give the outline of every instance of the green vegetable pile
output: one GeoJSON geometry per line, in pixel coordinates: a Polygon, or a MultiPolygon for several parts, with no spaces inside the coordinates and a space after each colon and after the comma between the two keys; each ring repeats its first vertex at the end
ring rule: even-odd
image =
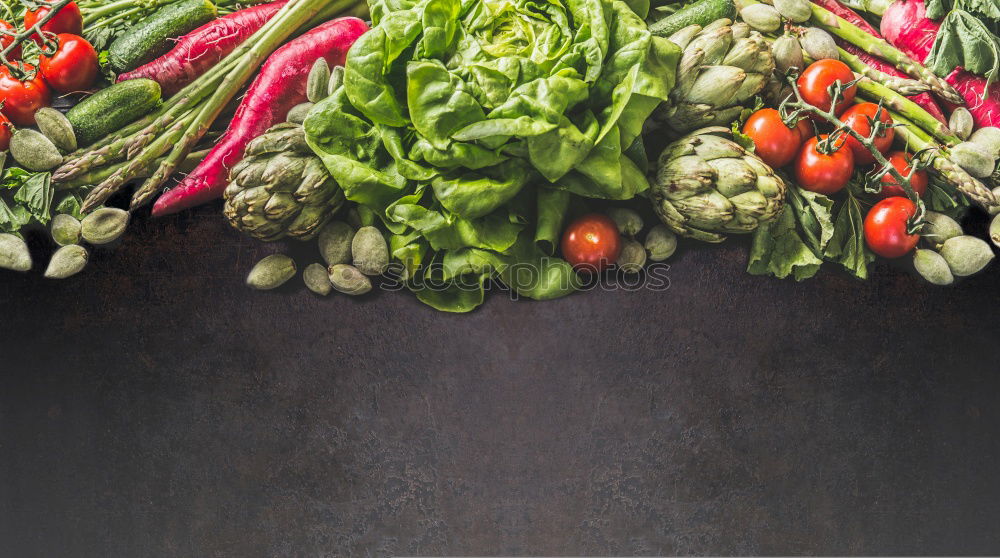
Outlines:
{"type": "Polygon", "coordinates": [[[643,21],[647,7],[616,0],[565,0],[546,2],[523,0],[383,0],[370,3],[374,27],[351,48],[342,86],[314,107],[304,123],[309,143],[349,198],[376,213],[389,233],[392,257],[404,265],[407,283],[422,301],[443,311],[468,311],[482,303],[484,282],[496,276],[521,296],[545,300],[571,293],[577,280],[570,265],[552,255],[566,215],[585,198],[625,200],[647,190],[645,151],[640,139],[643,123],[672,90],[680,50],[669,41],[652,35],[643,21]],[[519,264],[531,265],[530,279],[519,278],[519,264]]]}
{"type": "Polygon", "coordinates": [[[53,215],[63,213],[71,215],[79,219],[83,216],[80,210],[82,195],[78,193],[64,194],[57,199],[51,180],[49,172],[35,173],[16,167],[9,167],[0,172],[0,233],[11,233],[18,234],[21,229],[29,225],[35,224],[47,226],[53,215]]]}

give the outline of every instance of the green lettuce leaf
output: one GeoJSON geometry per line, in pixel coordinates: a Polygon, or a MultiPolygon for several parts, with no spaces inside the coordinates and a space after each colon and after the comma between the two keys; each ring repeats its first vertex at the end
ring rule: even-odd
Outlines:
{"type": "Polygon", "coordinates": [[[348,199],[378,214],[389,231],[392,257],[401,262],[418,298],[438,308],[461,312],[481,304],[484,282],[497,275],[517,279],[511,267],[533,267],[542,279],[535,284],[513,288],[531,298],[550,298],[572,292],[575,276],[567,263],[552,256],[571,200],[578,197],[627,200],[649,189],[645,151],[641,138],[643,123],[672,90],[681,50],[668,40],[652,36],[642,19],[649,6],[645,0],[374,0],[368,4],[375,27],[355,43],[348,56],[342,86],[312,108],[304,124],[309,147],[319,156],[348,199]],[[419,282],[470,278],[471,289],[424,289],[419,282]]]}
{"type": "Polygon", "coordinates": [[[994,83],[1000,76],[1000,38],[991,31],[983,20],[963,10],[957,9],[950,12],[942,22],[931,51],[925,63],[932,71],[941,76],[947,76],[957,67],[963,67],[968,71],[985,77],[988,83],[994,83]]]}
{"type": "Polygon", "coordinates": [[[13,199],[27,210],[31,216],[42,224],[47,224],[51,218],[51,205],[53,200],[54,192],[51,182],[51,175],[46,172],[31,175],[16,192],[13,199]]]}
{"type": "Polygon", "coordinates": [[[824,253],[826,258],[840,264],[850,273],[861,280],[868,277],[867,265],[875,259],[874,254],[867,248],[864,239],[863,219],[859,201],[849,192],[837,215],[834,234],[824,253]]]}
{"type": "Polygon", "coordinates": [[[787,206],[778,218],[762,225],[754,232],[748,268],[748,272],[754,275],[771,275],[782,279],[791,276],[798,281],[813,277],[820,268],[822,261],[805,242],[797,229],[794,209],[787,206]]]}

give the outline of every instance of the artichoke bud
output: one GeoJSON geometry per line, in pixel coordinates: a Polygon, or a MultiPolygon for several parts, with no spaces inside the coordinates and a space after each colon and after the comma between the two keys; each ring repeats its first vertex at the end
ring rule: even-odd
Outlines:
{"type": "Polygon", "coordinates": [[[757,182],[757,173],[752,170],[749,165],[744,162],[742,158],[720,158],[707,163],[714,169],[716,178],[715,187],[722,195],[731,198],[744,193],[755,187],[757,182]]]}
{"type": "Polygon", "coordinates": [[[309,148],[306,143],[304,129],[300,126],[294,127],[266,133],[256,138],[249,143],[246,150],[246,155],[259,155],[269,153],[276,153],[286,151],[292,151],[308,153],[309,148]]]}
{"type": "Polygon", "coordinates": [[[327,171],[321,160],[315,157],[311,157],[306,160],[303,170],[300,174],[301,178],[301,184],[296,190],[296,192],[308,192],[324,186],[328,181],[332,181],[332,178],[327,171]]]}
{"type": "Polygon", "coordinates": [[[246,158],[233,167],[232,180],[223,193],[225,198],[224,213],[234,227],[258,239],[272,241],[288,236],[302,240],[312,238],[344,202],[343,192],[330,175],[321,160],[310,152],[305,142],[302,126],[291,122],[275,126],[249,144],[246,158]]]}
{"type": "Polygon", "coordinates": [[[686,41],[678,67],[676,85],[669,97],[670,101],[662,106],[655,115],[656,120],[664,123],[673,130],[682,133],[709,125],[727,125],[737,118],[742,110],[742,104],[761,92],[776,66],[770,46],[760,33],[746,31],[745,26],[740,28],[739,38],[734,38],[734,32],[727,20],[720,20],[705,28],[688,41],[689,35],[694,32],[694,27],[682,29],[678,34],[681,44],[686,41]]]}
{"type": "Polygon", "coordinates": [[[292,222],[287,225],[287,233],[302,240],[308,240],[316,236],[321,228],[332,218],[333,214],[327,207],[320,205],[307,205],[296,217],[292,222]]]}
{"type": "Polygon", "coordinates": [[[248,157],[233,167],[231,174],[233,181],[244,187],[252,187],[261,183],[261,177],[267,165],[267,157],[248,157]]]}
{"type": "Polygon", "coordinates": [[[766,214],[769,206],[767,198],[761,192],[754,190],[750,190],[734,196],[728,196],[730,201],[739,214],[746,214],[755,221],[766,214]]]}
{"type": "Polygon", "coordinates": [[[685,49],[696,36],[702,31],[702,27],[698,24],[694,24],[683,28],[672,35],[668,39],[680,48],[685,49]]]}
{"type": "Polygon", "coordinates": [[[661,167],[657,174],[657,183],[661,185],[663,195],[671,199],[675,199],[696,194],[710,187],[715,176],[712,168],[700,157],[692,156],[686,156],[671,160],[667,165],[661,167]]]}
{"type": "Polygon", "coordinates": [[[722,106],[730,104],[735,100],[740,88],[747,75],[745,71],[738,67],[732,66],[708,66],[698,77],[686,97],[686,101],[692,103],[701,103],[722,106]]]}
{"type": "Polygon", "coordinates": [[[279,153],[271,158],[261,177],[261,181],[271,192],[291,192],[297,189],[308,158],[288,153],[279,153]]]}
{"type": "Polygon", "coordinates": [[[713,31],[717,29],[724,28],[730,28],[733,24],[733,20],[726,18],[720,18],[708,24],[704,27],[703,31],[713,31]]]}
{"type": "Polygon", "coordinates": [[[268,201],[271,196],[265,187],[256,187],[244,191],[239,194],[241,204],[252,210],[258,208],[262,208],[268,201]]]}
{"type": "Polygon", "coordinates": [[[731,132],[728,128],[715,127],[698,130],[666,147],[658,160],[658,170],[650,193],[656,213],[669,228],[678,234],[710,242],[721,242],[725,237],[718,233],[744,233],[753,231],[762,223],[774,218],[783,208],[786,186],[760,159],[729,139],[731,132]]]}
{"type": "Polygon", "coordinates": [[[232,198],[236,196],[242,192],[242,188],[236,181],[229,183],[224,191],[223,196],[226,199],[232,198]]]}
{"type": "Polygon", "coordinates": [[[754,68],[758,61],[762,45],[754,39],[761,36],[759,34],[755,34],[746,38],[736,41],[725,55],[721,62],[722,65],[737,66],[744,68],[754,68]]]}
{"type": "Polygon", "coordinates": [[[732,32],[729,26],[703,30],[701,34],[692,41],[685,50],[692,49],[696,51],[701,51],[700,62],[703,64],[718,64],[723,60],[732,45],[732,32]]]}
{"type": "Polygon", "coordinates": [[[713,191],[673,201],[674,205],[679,212],[687,216],[692,224],[699,227],[716,229],[721,227],[733,219],[733,206],[728,199],[717,192],[713,191]]]}
{"type": "Polygon", "coordinates": [[[264,207],[264,215],[267,219],[278,221],[291,218],[297,213],[300,208],[294,196],[289,193],[283,192],[279,192],[271,195],[264,207]]]}

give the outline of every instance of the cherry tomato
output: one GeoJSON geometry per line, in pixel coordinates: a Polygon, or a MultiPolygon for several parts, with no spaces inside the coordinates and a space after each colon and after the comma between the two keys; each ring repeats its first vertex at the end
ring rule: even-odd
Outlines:
{"type": "Polygon", "coordinates": [[[796,131],[799,135],[800,139],[800,145],[809,139],[816,136],[815,130],[810,120],[803,117],[798,120],[796,127],[796,131]]]}
{"type": "MultiPolygon", "coordinates": [[[[855,79],[853,72],[846,64],[838,60],[824,59],[815,62],[806,68],[799,77],[797,83],[802,98],[809,104],[826,111],[831,110],[832,100],[830,88],[837,80],[842,84],[847,84],[855,79]]],[[[856,86],[852,86],[844,91],[835,111],[838,115],[848,108],[856,95],[856,86]]]]}
{"type": "Polygon", "coordinates": [[[864,231],[866,243],[873,252],[885,258],[898,258],[911,252],[919,241],[919,234],[907,234],[907,222],[917,211],[916,205],[906,197],[888,197],[878,202],[869,212],[864,221],[864,231]]]}
{"type": "MultiPolygon", "coordinates": [[[[888,159],[898,172],[904,176],[908,176],[911,171],[910,163],[912,159],[912,155],[901,151],[894,151],[889,154],[888,159]]],[[[890,174],[886,174],[881,178],[882,188],[880,195],[884,198],[896,196],[906,197],[906,193],[895,178],[890,174]]],[[[927,189],[928,179],[926,171],[920,170],[914,173],[910,178],[910,182],[911,186],[918,196],[922,198],[927,189]]]]}
{"type": "MultiPolygon", "coordinates": [[[[879,109],[878,105],[871,103],[861,103],[848,108],[841,117],[844,123],[864,137],[870,137],[872,130],[871,122],[875,120],[877,114],[879,120],[888,125],[892,125],[892,120],[885,108],[879,109]]],[[[857,165],[865,165],[874,163],[875,159],[869,150],[853,137],[845,135],[847,144],[854,154],[854,160],[857,165]]],[[[894,129],[890,128],[880,133],[874,140],[875,147],[884,154],[890,149],[895,135],[894,129]]]]}
{"type": "Polygon", "coordinates": [[[788,165],[795,157],[802,143],[801,133],[798,128],[790,128],[784,123],[778,110],[766,108],[753,113],[743,127],[743,132],[753,140],[756,154],[767,164],[773,168],[779,168],[788,165]]]}
{"type": "Polygon", "coordinates": [[[56,91],[62,94],[86,90],[93,84],[97,76],[99,68],[97,52],[90,43],[81,37],[65,33],[58,34],[58,48],[52,56],[41,55],[39,64],[42,75],[47,83],[56,91]]]}
{"type": "Polygon", "coordinates": [[[590,271],[594,272],[602,270],[614,263],[618,258],[621,248],[620,236],[615,222],[610,218],[604,215],[595,213],[585,215],[573,221],[564,232],[561,244],[563,257],[578,271],[590,271]]]}
{"type": "Polygon", "coordinates": [[[807,140],[799,153],[795,168],[798,185],[804,189],[826,195],[834,194],[844,188],[853,174],[854,165],[853,154],[842,139],[838,140],[837,150],[828,155],[819,152],[817,148],[820,140],[827,139],[827,134],[807,140]]]}
{"type": "Polygon", "coordinates": [[[10,140],[12,135],[12,129],[13,127],[10,121],[2,114],[0,114],[0,151],[8,149],[10,140]]]}
{"type": "MultiPolygon", "coordinates": [[[[11,45],[14,41],[14,37],[10,35],[4,34],[0,36],[0,50],[4,49],[11,45]]],[[[13,33],[17,31],[15,27],[5,20],[0,20],[0,31],[10,32],[13,33]]],[[[14,48],[8,56],[8,60],[20,59],[21,55],[21,46],[19,45],[14,48]]]]}
{"type": "Polygon", "coordinates": [[[35,73],[33,79],[22,81],[13,76],[7,67],[0,65],[0,99],[3,99],[3,106],[0,111],[16,125],[26,126],[35,124],[34,113],[40,108],[51,105],[51,93],[49,88],[41,77],[30,64],[24,64],[24,70],[30,74],[35,73]]]}
{"type": "MultiPolygon", "coordinates": [[[[55,34],[66,33],[77,35],[82,35],[83,27],[83,18],[79,8],[75,2],[71,2],[64,7],[50,20],[41,27],[43,31],[55,34]]],[[[24,17],[24,27],[27,31],[50,12],[50,7],[43,6],[33,10],[26,10],[24,17]]],[[[31,39],[40,45],[42,41],[36,33],[31,39]]]]}

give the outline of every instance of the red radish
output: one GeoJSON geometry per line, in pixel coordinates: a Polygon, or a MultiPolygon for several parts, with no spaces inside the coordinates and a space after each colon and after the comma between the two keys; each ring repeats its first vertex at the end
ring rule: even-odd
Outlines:
{"type": "Polygon", "coordinates": [[[119,75],[117,81],[141,78],[148,78],[158,82],[164,97],[171,96],[193,81],[224,58],[273,17],[288,0],[281,0],[276,2],[246,8],[210,22],[192,31],[180,39],[174,48],[164,55],[132,71],[119,75]]]}
{"type": "Polygon", "coordinates": [[[989,85],[989,95],[984,95],[988,81],[984,78],[968,72],[960,68],[952,72],[946,79],[962,96],[966,101],[966,108],[972,113],[976,128],[989,126],[1000,127],[1000,83],[995,82],[989,85]]]}
{"type": "Polygon", "coordinates": [[[229,169],[242,159],[247,144],[275,124],[284,121],[289,110],[306,100],[306,85],[308,73],[317,59],[324,58],[332,66],[344,64],[349,47],[369,28],[361,19],[346,17],[327,22],[306,33],[277,50],[270,56],[249,88],[228,129],[219,142],[198,166],[175,187],[162,195],[153,206],[153,216],[167,215],[220,198],[227,185],[229,169]]]}
{"type": "MultiPolygon", "coordinates": [[[[917,60],[924,61],[930,52],[940,27],[939,23],[926,17],[926,10],[923,0],[897,0],[886,9],[881,22],[881,30],[887,40],[895,46],[917,60]]],[[[950,74],[946,79],[961,95],[965,99],[967,107],[973,115],[976,127],[993,126],[1000,127],[1000,85],[993,83],[987,92],[987,80],[983,77],[972,74],[960,68],[950,74]]]]}
{"type": "MultiPolygon", "coordinates": [[[[814,3],[822,7],[853,24],[877,38],[882,38],[881,34],[866,20],[849,7],[843,5],[837,0],[813,0],[814,3]]],[[[862,62],[875,69],[894,77],[907,78],[911,77],[890,64],[837,37],[836,42],[845,50],[857,56],[862,62]]],[[[946,123],[947,119],[940,107],[929,93],[923,93],[909,98],[939,120],[946,123]]]]}
{"type": "Polygon", "coordinates": [[[911,57],[919,61],[923,61],[931,50],[940,26],[938,23],[926,17],[926,10],[923,0],[899,0],[889,5],[885,12],[881,21],[880,28],[885,39],[911,57]]]}

